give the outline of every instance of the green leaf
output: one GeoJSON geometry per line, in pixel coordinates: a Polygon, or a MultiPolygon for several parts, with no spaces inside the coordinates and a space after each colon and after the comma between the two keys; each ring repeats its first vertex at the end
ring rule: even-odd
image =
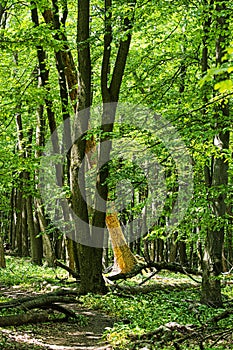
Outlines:
{"type": "Polygon", "coordinates": [[[228,79],[226,80],[225,80],[221,82],[215,84],[214,87],[215,90],[219,90],[220,93],[223,93],[229,90],[232,90],[233,86],[233,84],[232,80],[228,79]]]}

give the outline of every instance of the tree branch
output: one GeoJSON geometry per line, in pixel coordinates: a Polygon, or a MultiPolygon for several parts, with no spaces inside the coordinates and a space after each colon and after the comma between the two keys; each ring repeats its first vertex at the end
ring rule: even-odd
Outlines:
{"type": "Polygon", "coordinates": [[[112,6],[111,0],[105,0],[105,25],[104,44],[104,48],[102,64],[101,75],[101,88],[102,92],[103,102],[109,102],[108,77],[109,72],[110,74],[110,61],[111,51],[112,35],[111,16],[112,18],[111,9],[111,4],[112,6]]]}
{"type": "Polygon", "coordinates": [[[122,274],[111,275],[105,276],[110,280],[114,280],[131,278],[135,276],[140,273],[141,273],[142,270],[145,270],[149,268],[156,268],[157,272],[161,271],[162,270],[168,270],[172,272],[179,272],[179,273],[199,276],[202,274],[201,271],[196,270],[188,268],[184,268],[182,265],[174,263],[170,263],[162,262],[158,263],[154,262],[150,262],[146,264],[139,263],[131,272],[124,274],[120,273],[122,274]]]}
{"type": "Polygon", "coordinates": [[[62,268],[68,272],[75,278],[79,280],[80,279],[80,275],[74,271],[69,267],[57,260],[55,261],[55,265],[62,268]]]}

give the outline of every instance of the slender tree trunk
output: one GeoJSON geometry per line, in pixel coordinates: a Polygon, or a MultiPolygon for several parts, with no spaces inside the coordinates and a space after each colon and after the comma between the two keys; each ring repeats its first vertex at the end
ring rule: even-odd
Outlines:
{"type": "Polygon", "coordinates": [[[17,188],[16,199],[16,204],[15,208],[16,214],[15,235],[15,247],[18,255],[21,256],[22,256],[22,215],[22,192],[18,189],[17,188]]]}
{"type": "Polygon", "coordinates": [[[72,268],[72,270],[77,272],[76,270],[76,266],[74,252],[74,245],[77,243],[73,241],[73,240],[68,237],[67,236],[66,243],[66,249],[68,257],[68,265],[71,270],[72,268]]]}
{"type": "MultiPolygon", "coordinates": [[[[37,48],[37,55],[39,66],[39,85],[47,91],[48,95],[45,99],[45,104],[50,131],[53,136],[52,139],[54,153],[59,154],[59,142],[56,130],[56,123],[55,116],[53,111],[52,102],[49,97],[50,89],[48,81],[49,81],[49,71],[46,66],[47,55],[43,47],[38,45],[37,48]]],[[[55,234],[52,238],[45,232],[48,225],[40,198],[37,198],[36,203],[40,228],[43,233],[43,239],[44,255],[48,266],[54,266],[55,260],[55,254],[52,240],[57,239],[55,234]]],[[[63,118],[65,119],[69,117],[68,110],[68,99],[64,74],[64,66],[61,57],[61,53],[60,51],[56,53],[57,57],[57,67],[59,75],[59,83],[63,118]]],[[[37,136],[36,140],[38,148],[44,146],[45,132],[45,124],[44,109],[42,105],[38,111],[37,132],[37,136]]],[[[43,13],[46,23],[54,24],[59,31],[59,20],[57,12],[56,0],[53,3],[55,9],[54,16],[51,10],[48,10],[43,13]]],[[[57,185],[62,186],[63,182],[62,166],[60,164],[56,166],[57,185]]],[[[35,26],[39,26],[39,20],[37,8],[36,7],[31,10],[32,20],[35,26]]],[[[42,152],[38,151],[35,157],[40,157],[42,152]]]]}
{"type": "Polygon", "coordinates": [[[164,261],[164,241],[162,239],[158,238],[156,241],[157,245],[156,256],[156,262],[159,262],[164,261]]]}
{"type": "MultiPolygon", "coordinates": [[[[24,183],[25,191],[27,194],[24,199],[25,203],[26,220],[27,230],[30,237],[30,249],[32,262],[35,264],[40,265],[42,264],[43,251],[42,240],[41,236],[37,237],[36,229],[35,227],[34,212],[33,197],[30,193],[31,189],[30,186],[34,187],[34,183],[31,179],[31,175],[29,171],[24,171],[24,183]]],[[[28,158],[32,157],[32,149],[31,147],[33,135],[33,129],[30,129],[28,133],[28,144],[30,145],[25,147],[25,156],[28,158]]],[[[23,231],[27,231],[24,228],[23,231]]],[[[34,178],[34,173],[33,176],[34,178]]],[[[28,243],[27,246],[28,248],[28,243]]]]}
{"type": "Polygon", "coordinates": [[[172,236],[170,240],[170,254],[169,261],[171,262],[175,262],[177,258],[177,253],[178,249],[177,244],[177,232],[175,232],[172,236]]]}
{"type": "MultiPolygon", "coordinates": [[[[28,220],[27,203],[27,199],[25,195],[25,193],[22,198],[22,206],[21,219],[21,223],[22,247],[22,256],[27,257],[25,256],[29,256],[29,233],[27,221],[28,220]]],[[[23,174],[23,178],[25,181],[26,177],[26,172],[24,172],[23,174]]],[[[25,182],[24,181],[23,186],[25,188],[27,186],[25,182]]]]}
{"type": "Polygon", "coordinates": [[[0,234],[0,268],[5,268],[6,266],[5,255],[3,241],[1,236],[1,232],[0,234]]]}
{"type": "MultiPolygon", "coordinates": [[[[62,24],[64,27],[67,15],[66,11],[64,11],[60,22],[58,2],[54,0],[52,2],[54,10],[48,9],[43,12],[43,16],[45,21],[50,27],[55,29],[54,39],[62,42],[64,49],[55,51],[56,65],[58,74],[60,93],[61,105],[63,120],[66,121],[65,133],[63,141],[66,144],[71,144],[71,132],[69,124],[69,96],[72,103],[74,111],[76,111],[77,87],[77,73],[73,57],[69,48],[67,39],[63,31],[59,32],[62,24]]],[[[60,154],[59,142],[56,127],[56,119],[52,107],[52,103],[48,98],[45,101],[50,131],[53,136],[52,139],[54,152],[60,154]]],[[[42,47],[38,47],[38,58],[40,69],[40,73],[43,87],[49,92],[49,87],[48,82],[49,72],[45,65],[46,53],[42,47]]],[[[77,271],[79,266],[78,258],[77,257],[75,244],[71,244],[70,240],[68,237],[66,243],[67,247],[66,251],[68,255],[68,260],[71,268],[77,271]]],[[[64,183],[64,176],[62,168],[60,164],[56,164],[56,173],[57,185],[61,187],[64,183]]],[[[38,26],[39,22],[37,11],[35,8],[32,12],[32,18],[35,25],[38,26]]],[[[70,159],[70,152],[67,153],[67,163],[66,165],[68,181],[69,183],[70,159]]],[[[63,211],[64,221],[68,221],[66,210],[61,202],[63,211]]],[[[57,246],[62,244],[59,242],[55,242],[57,246]]],[[[49,242],[46,238],[47,246],[49,242]]]]}
{"type": "Polygon", "coordinates": [[[7,1],[4,1],[2,0],[0,4],[0,27],[1,29],[5,29],[6,25],[8,11],[7,13],[7,1]]]}
{"type": "Polygon", "coordinates": [[[33,210],[32,197],[30,194],[27,198],[26,202],[27,212],[27,223],[30,235],[31,254],[32,262],[33,263],[38,265],[42,265],[43,249],[41,235],[40,237],[36,237],[36,233],[35,229],[34,218],[33,210]]]}
{"type": "Polygon", "coordinates": [[[10,247],[13,251],[15,249],[16,237],[16,198],[16,188],[13,187],[11,191],[10,198],[10,203],[11,208],[10,217],[10,225],[9,230],[8,239],[10,246],[10,247]]]}
{"type": "MultiPolygon", "coordinates": [[[[26,199],[24,193],[25,181],[26,177],[25,175],[25,171],[21,171],[19,175],[17,194],[17,200],[16,198],[17,203],[16,208],[17,217],[16,222],[16,234],[17,248],[17,252],[19,256],[28,256],[28,240],[27,233],[28,235],[27,226],[27,222],[26,199]]],[[[17,130],[18,144],[18,148],[22,159],[26,157],[25,148],[25,141],[23,133],[23,128],[21,114],[17,112],[15,117],[17,130]]],[[[17,64],[18,57],[15,58],[17,64]]]]}

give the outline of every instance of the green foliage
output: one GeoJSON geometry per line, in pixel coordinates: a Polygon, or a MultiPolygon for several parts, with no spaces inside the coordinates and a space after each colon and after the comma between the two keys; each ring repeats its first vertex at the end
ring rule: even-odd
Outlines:
{"type": "MultiPolygon", "coordinates": [[[[199,326],[205,324],[210,318],[223,311],[221,308],[217,310],[199,303],[200,296],[199,289],[195,287],[184,290],[170,289],[157,290],[148,294],[143,294],[131,295],[126,293],[110,292],[105,295],[98,295],[90,294],[80,297],[84,307],[87,307],[93,310],[98,310],[114,317],[115,321],[113,328],[106,329],[104,337],[113,345],[114,349],[130,349],[133,347],[129,336],[136,335],[140,335],[154,330],[160,326],[170,322],[176,322],[185,325],[193,324],[199,326]]],[[[47,292],[54,288],[62,287],[62,283],[57,281],[57,275],[60,278],[64,277],[63,271],[58,268],[56,270],[46,267],[40,267],[33,265],[26,259],[21,259],[14,257],[7,257],[7,269],[0,269],[1,277],[1,288],[8,288],[13,294],[15,290],[36,292],[41,291],[47,292]]],[[[161,272],[156,280],[151,281],[150,283],[178,283],[187,282],[187,278],[184,278],[178,274],[165,272],[161,272]]],[[[230,327],[233,320],[233,314],[229,318],[221,320],[218,324],[217,331],[226,330],[230,327]]],[[[86,316],[79,315],[77,319],[73,321],[79,328],[87,325],[88,320],[86,316]]],[[[233,296],[231,285],[224,287],[224,300],[231,300],[233,296]]],[[[133,286],[137,285],[139,281],[136,277],[133,281],[127,283],[133,286]]],[[[9,314],[9,310],[1,309],[1,315],[9,314]]],[[[223,349],[220,344],[215,346],[214,349],[219,350],[223,349]]],[[[190,343],[189,349],[199,349],[190,343]]],[[[1,302],[8,301],[7,297],[1,297],[1,302]]],[[[174,347],[166,346],[165,350],[174,349],[174,347]]],[[[3,345],[6,340],[3,337],[0,341],[3,345]]],[[[229,280],[233,277],[228,275],[225,281],[229,280]]],[[[37,326],[25,326],[33,329],[37,326]]],[[[225,344],[225,349],[227,349],[227,344],[225,344]]],[[[208,344],[204,347],[208,349],[208,344]]]]}
{"type": "Polygon", "coordinates": [[[23,289],[30,290],[35,290],[39,291],[45,289],[51,290],[54,286],[61,284],[57,279],[58,272],[62,280],[64,273],[63,269],[57,268],[56,269],[45,267],[40,267],[31,263],[29,259],[25,258],[10,257],[6,256],[6,268],[0,269],[0,273],[1,285],[9,287],[16,286],[23,289]]]}
{"type": "MultiPolygon", "coordinates": [[[[177,240],[182,239],[187,245],[187,249],[195,247],[197,241],[203,243],[209,229],[218,231],[223,227],[227,233],[232,231],[232,195],[233,191],[232,130],[232,115],[225,116],[220,112],[232,94],[232,24],[232,20],[223,21],[222,29],[216,26],[220,16],[232,16],[232,4],[228,1],[227,8],[219,14],[216,7],[207,2],[171,1],[148,1],[138,0],[136,6],[131,45],[126,67],[126,71],[121,90],[120,101],[136,105],[140,103],[152,109],[155,113],[163,115],[176,129],[188,148],[192,161],[194,177],[194,190],[192,200],[182,221],[176,229],[177,240]],[[212,179],[213,162],[224,158],[228,166],[228,184],[213,186],[207,182],[206,169],[212,179]],[[216,40],[220,34],[229,41],[229,46],[225,53],[221,64],[216,65],[216,40]],[[231,131],[230,148],[223,152],[213,142],[214,136],[227,131],[231,131]],[[213,204],[219,198],[226,196],[227,214],[217,218],[213,211],[213,204]],[[204,45],[208,50],[208,73],[203,71],[204,45]]],[[[0,202],[2,232],[7,238],[14,215],[17,216],[17,208],[13,208],[12,191],[22,191],[23,198],[33,195],[33,199],[39,196],[37,176],[40,158],[35,155],[38,150],[43,151],[43,147],[38,148],[36,141],[38,111],[41,110],[45,121],[45,140],[50,133],[47,117],[46,102],[50,105],[58,126],[62,120],[61,101],[57,68],[57,53],[61,50],[72,53],[77,67],[76,18],[76,4],[67,0],[68,14],[66,25],[58,29],[45,23],[42,12],[53,5],[45,0],[39,0],[34,3],[7,1],[7,23],[0,28],[0,47],[1,53],[0,76],[0,202]],[[46,59],[45,66],[49,71],[47,86],[41,86],[38,76],[38,48],[46,50],[46,59]],[[36,26],[32,23],[30,10],[37,6],[40,24],[36,26]],[[22,130],[17,131],[15,119],[18,115],[22,119],[22,130]],[[19,132],[23,132],[22,138],[19,142],[19,132]],[[21,141],[23,148],[19,147],[21,141]]],[[[88,141],[93,135],[97,142],[101,139],[109,137],[120,144],[123,139],[133,140],[137,143],[138,153],[143,154],[144,148],[148,153],[140,157],[140,162],[136,163],[133,158],[133,143],[127,159],[119,160],[119,155],[113,153],[109,165],[109,176],[106,182],[110,190],[109,200],[117,199],[117,185],[122,182],[122,192],[128,200],[120,218],[124,223],[133,219],[141,213],[147,200],[148,183],[144,170],[149,157],[154,156],[161,166],[166,194],[165,204],[157,221],[145,237],[151,240],[161,238],[168,242],[174,231],[169,234],[166,225],[176,200],[179,189],[176,165],[166,146],[157,138],[146,130],[137,130],[131,125],[115,125],[112,133],[102,133],[98,124],[85,136],[88,141]],[[127,191],[130,185],[134,192],[134,202],[127,191]]],[[[102,103],[100,77],[105,29],[104,20],[104,3],[97,0],[91,2],[90,40],[92,63],[92,98],[94,106],[102,103]]],[[[111,56],[108,77],[111,78],[120,41],[125,39],[124,20],[126,16],[132,17],[132,1],[114,1],[108,14],[112,14],[112,31],[111,56]]],[[[1,271],[3,282],[9,285],[26,282],[28,270],[20,273],[12,260],[13,268],[1,271]]],[[[71,199],[71,195],[67,175],[63,189],[54,191],[56,196],[71,199]]],[[[96,168],[90,169],[90,194],[95,196],[96,168]]],[[[42,277],[35,267],[31,266],[30,271],[36,279],[35,283],[41,288],[42,277]]],[[[48,206],[52,214],[59,208],[51,205],[51,199],[48,194],[48,206]]],[[[49,224],[45,232],[53,235],[55,228],[49,224]]],[[[60,16],[65,2],[58,1],[60,16]]],[[[73,113],[71,101],[69,101],[68,112],[73,113]]],[[[48,171],[44,178],[49,182],[51,175],[48,171]]],[[[59,214],[59,220],[63,220],[63,216],[59,214]]],[[[140,117],[143,124],[144,115],[140,117]]]]}
{"type": "MultiPolygon", "coordinates": [[[[129,338],[130,335],[140,335],[154,330],[160,326],[172,321],[186,325],[194,324],[198,326],[205,324],[207,320],[216,315],[216,310],[205,305],[199,304],[199,290],[195,289],[183,291],[157,291],[153,293],[146,294],[130,295],[121,296],[117,293],[109,293],[105,296],[87,295],[82,299],[87,306],[95,309],[102,310],[116,317],[117,321],[112,329],[107,330],[105,333],[106,338],[115,346],[114,349],[131,349],[129,338]]],[[[225,330],[228,328],[233,316],[227,319],[219,322],[219,328],[225,330]]],[[[232,297],[232,291],[228,290],[227,295],[232,297]]],[[[173,275],[165,273],[165,275],[168,279],[173,275]]],[[[224,310],[218,309],[219,314],[224,310]]],[[[215,349],[222,349],[221,345],[215,349]]],[[[176,274],[176,277],[182,281],[182,276],[180,279],[176,274]]],[[[168,346],[163,349],[170,349],[168,346]]],[[[156,344],[153,349],[157,349],[156,344]]],[[[193,349],[198,349],[198,347],[193,347],[193,349]]]]}

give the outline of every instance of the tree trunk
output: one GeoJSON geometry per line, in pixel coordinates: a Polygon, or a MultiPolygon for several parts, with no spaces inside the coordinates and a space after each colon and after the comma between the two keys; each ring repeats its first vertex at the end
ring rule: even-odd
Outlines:
{"type": "Polygon", "coordinates": [[[15,249],[16,239],[16,222],[17,218],[16,211],[16,195],[17,191],[16,188],[13,187],[11,191],[11,196],[10,203],[11,208],[10,217],[10,225],[8,239],[10,244],[10,248],[13,250],[15,249]]]}
{"type": "Polygon", "coordinates": [[[76,242],[75,242],[71,239],[68,237],[66,239],[66,248],[68,260],[68,264],[69,268],[73,270],[73,271],[77,271],[75,262],[74,249],[74,245],[76,245],[76,242]]]}
{"type": "MultiPolygon", "coordinates": [[[[110,155],[112,144],[110,135],[113,130],[118,100],[119,100],[120,89],[123,77],[131,40],[131,35],[130,31],[132,24],[128,17],[124,18],[124,30],[128,32],[126,36],[126,40],[120,42],[120,43],[111,79],[109,80],[109,73],[111,70],[111,62],[112,24],[112,14],[111,12],[112,0],[105,0],[105,23],[104,50],[102,62],[101,77],[101,90],[103,105],[103,110],[101,126],[102,133],[99,148],[97,167],[99,171],[97,175],[96,184],[97,194],[95,200],[96,208],[101,208],[101,210],[95,210],[93,217],[93,227],[100,227],[104,228],[106,224],[109,231],[114,252],[115,262],[117,268],[124,273],[133,269],[137,262],[126,242],[123,234],[116,214],[106,215],[108,195],[108,187],[106,183],[109,174],[108,163],[110,159],[110,155]]],[[[132,13],[134,7],[132,2],[132,13]]]]}
{"type": "Polygon", "coordinates": [[[226,239],[226,255],[228,263],[231,267],[233,264],[233,233],[231,228],[233,224],[233,206],[229,204],[227,210],[229,219],[229,225],[227,226],[226,239]]]}
{"type": "Polygon", "coordinates": [[[15,209],[16,213],[15,235],[16,246],[17,254],[20,256],[22,256],[22,228],[21,230],[22,224],[21,226],[22,220],[22,193],[20,189],[17,189],[16,192],[16,205],[15,209]]]}
{"type": "Polygon", "coordinates": [[[178,242],[179,256],[180,262],[182,266],[186,266],[188,261],[186,249],[186,242],[184,241],[180,241],[178,242]]]}
{"type": "MultiPolygon", "coordinates": [[[[28,220],[27,203],[27,199],[24,194],[22,198],[22,203],[21,222],[21,227],[22,245],[22,256],[26,257],[29,256],[29,236],[28,223],[27,225],[28,220]]],[[[27,179],[26,178],[26,172],[24,172],[23,175],[23,180],[27,179]]],[[[24,182],[22,187],[26,187],[27,186],[25,182],[24,182]]]]}
{"type": "Polygon", "coordinates": [[[175,262],[177,258],[177,252],[178,248],[177,245],[177,237],[178,235],[176,231],[172,236],[170,240],[170,252],[169,261],[171,262],[175,262]]]}
{"type": "Polygon", "coordinates": [[[164,261],[164,240],[163,240],[159,238],[156,241],[157,245],[156,256],[156,261],[159,262],[164,261]]]}
{"type": "Polygon", "coordinates": [[[31,253],[32,263],[39,265],[43,264],[42,263],[43,251],[42,243],[42,239],[40,235],[40,237],[36,237],[36,233],[35,228],[33,211],[32,204],[32,197],[30,194],[27,198],[27,222],[30,235],[31,253]]]}
{"type": "Polygon", "coordinates": [[[5,268],[6,266],[5,255],[3,241],[1,235],[0,236],[0,268],[5,268]]]}
{"type": "Polygon", "coordinates": [[[212,179],[212,189],[214,187],[218,196],[212,199],[211,208],[216,221],[213,225],[213,229],[209,228],[207,234],[203,259],[202,295],[201,299],[203,303],[217,307],[221,307],[222,303],[221,288],[220,275],[222,271],[222,254],[224,239],[224,224],[217,224],[217,220],[224,219],[226,212],[225,200],[226,196],[222,191],[221,186],[226,186],[228,181],[228,167],[227,162],[224,156],[224,150],[229,149],[229,131],[218,135],[219,142],[218,147],[221,147],[222,157],[214,160],[212,179]]]}
{"type": "Polygon", "coordinates": [[[71,149],[71,155],[70,178],[72,197],[72,209],[79,219],[79,224],[76,225],[76,241],[80,242],[77,244],[78,252],[78,258],[80,270],[80,279],[81,277],[80,290],[81,293],[98,292],[102,293],[106,291],[104,280],[102,274],[102,249],[94,247],[90,242],[91,238],[89,223],[87,204],[85,198],[85,166],[83,161],[85,154],[86,143],[84,139],[80,139],[80,136],[88,130],[89,112],[88,108],[91,106],[91,63],[89,38],[90,4],[89,0],[78,0],[78,34],[77,38],[78,46],[78,69],[79,77],[78,100],[78,105],[76,118],[77,120],[77,129],[74,130],[75,138],[75,142],[71,149]],[[78,118],[82,112],[82,117],[78,118]],[[81,243],[86,241],[86,245],[81,243]]]}
{"type": "MultiPolygon", "coordinates": [[[[217,152],[216,156],[212,157],[212,163],[210,175],[208,183],[213,193],[210,202],[210,208],[214,221],[208,230],[206,240],[203,262],[202,294],[201,299],[203,303],[217,307],[222,307],[222,302],[220,277],[222,270],[222,255],[224,239],[225,224],[226,206],[225,202],[226,196],[226,187],[228,183],[228,164],[225,155],[229,147],[229,129],[230,125],[229,118],[229,103],[223,100],[216,108],[215,113],[215,126],[217,131],[214,142],[217,152]]],[[[226,1],[222,0],[215,3],[216,9],[216,31],[217,35],[216,44],[216,66],[218,67],[223,63],[225,50],[228,44],[228,37],[227,37],[229,21],[229,12],[226,1]]]]}
{"type": "Polygon", "coordinates": [[[124,274],[132,271],[137,264],[137,259],[132,253],[126,241],[123,233],[116,213],[106,215],[106,221],[107,227],[109,232],[114,253],[114,261],[113,274],[124,274]]]}

